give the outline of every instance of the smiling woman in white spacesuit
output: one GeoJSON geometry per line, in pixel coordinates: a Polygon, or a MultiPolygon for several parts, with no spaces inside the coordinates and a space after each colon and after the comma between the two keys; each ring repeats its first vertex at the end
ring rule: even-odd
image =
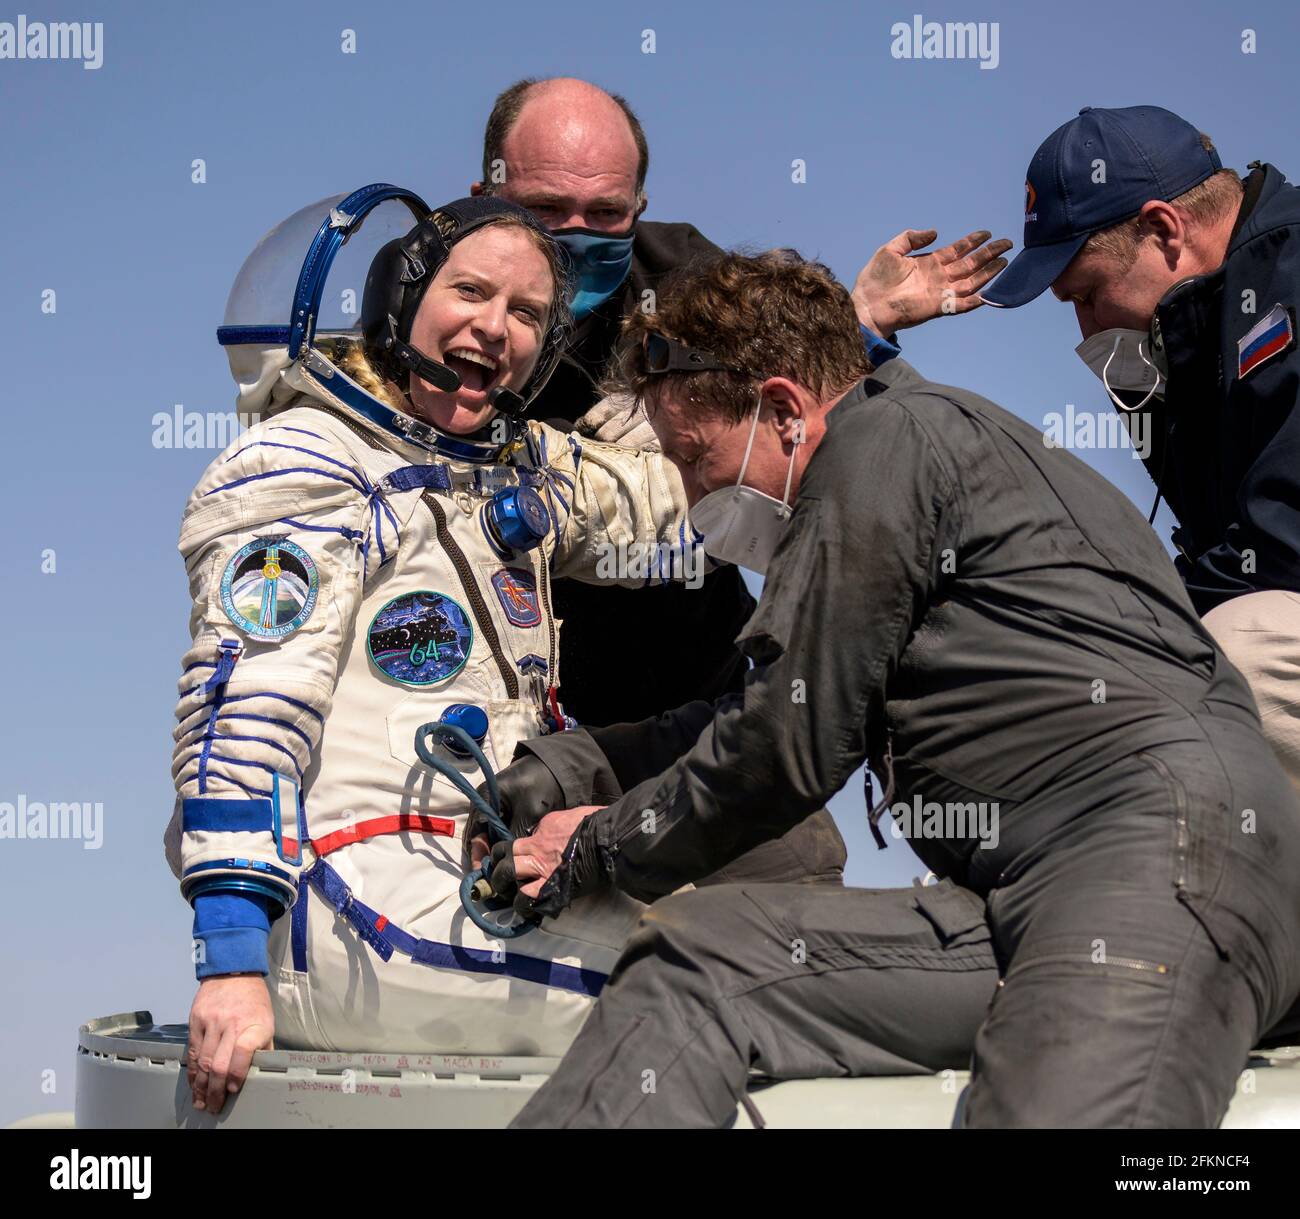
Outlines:
{"type": "Polygon", "coordinates": [[[582,1023],[641,907],[626,898],[599,899],[511,940],[469,921],[457,894],[465,871],[460,841],[470,803],[447,770],[482,781],[469,751],[436,734],[421,737],[442,773],[417,756],[416,729],[435,720],[457,725],[500,770],[522,740],[566,727],[556,696],[557,631],[548,589],[552,575],[594,578],[607,548],[635,542],[684,547],[687,529],[680,480],[658,454],[589,443],[517,417],[559,358],[567,316],[563,255],[528,213],[499,199],[465,199],[430,212],[410,193],[377,185],[303,211],[266,237],[240,272],[222,331],[245,410],[265,414],[204,472],[186,507],[180,541],[193,595],[192,646],[184,659],[173,770],[179,798],[168,834],[168,857],[194,910],[198,991],[190,1016],[189,1074],[196,1105],[214,1112],[245,1076],[253,1053],[277,1040],[282,1046],[466,1053],[561,1055],[582,1023]],[[416,228],[385,244],[369,264],[360,331],[326,333],[318,324],[330,261],[378,207],[414,213],[416,228]],[[291,299],[275,290],[266,262],[296,236],[300,269],[291,299]],[[303,260],[303,232],[315,234],[303,260]]]}

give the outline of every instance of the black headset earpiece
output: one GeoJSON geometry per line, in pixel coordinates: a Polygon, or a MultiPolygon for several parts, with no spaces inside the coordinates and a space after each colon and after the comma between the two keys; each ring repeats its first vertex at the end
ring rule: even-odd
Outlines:
{"type": "Polygon", "coordinates": [[[527,407],[525,400],[516,392],[502,386],[494,389],[489,393],[488,398],[490,405],[507,418],[514,419],[522,418],[527,407]]]}
{"type": "Polygon", "coordinates": [[[459,375],[446,365],[426,356],[417,349],[397,338],[397,320],[389,315],[383,347],[397,363],[441,391],[452,392],[460,388],[462,383],[459,375]]]}

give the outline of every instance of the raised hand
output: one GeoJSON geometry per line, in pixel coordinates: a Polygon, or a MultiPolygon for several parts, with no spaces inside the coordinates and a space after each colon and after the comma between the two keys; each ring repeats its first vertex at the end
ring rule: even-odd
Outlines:
{"type": "Polygon", "coordinates": [[[981,305],[977,292],[1008,264],[1001,256],[1012,247],[1008,238],[990,242],[990,231],[978,230],[930,253],[916,254],[937,239],[937,230],[905,230],[879,248],[857,277],[852,294],[859,320],[882,337],[942,315],[964,313],[981,305]]]}

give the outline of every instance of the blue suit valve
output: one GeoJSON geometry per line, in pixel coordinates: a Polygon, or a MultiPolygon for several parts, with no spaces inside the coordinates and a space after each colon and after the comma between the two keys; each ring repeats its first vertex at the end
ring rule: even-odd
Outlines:
{"type": "MultiPolygon", "coordinates": [[[[488,716],[482,708],[472,704],[452,704],[445,709],[439,719],[440,723],[459,727],[477,744],[481,745],[488,731],[488,716]]],[[[467,760],[473,755],[457,741],[454,735],[449,733],[442,738],[443,745],[454,755],[467,760]]]]}
{"type": "Polygon", "coordinates": [[[540,495],[531,487],[517,486],[500,490],[493,496],[484,509],[484,525],[491,541],[501,552],[523,552],[537,547],[544,539],[551,526],[550,514],[540,495]]]}

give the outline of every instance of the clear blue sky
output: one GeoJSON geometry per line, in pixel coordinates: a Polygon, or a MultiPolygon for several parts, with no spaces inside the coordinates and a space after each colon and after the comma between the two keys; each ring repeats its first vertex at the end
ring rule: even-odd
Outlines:
{"type": "MultiPolygon", "coordinates": [[[[181,504],[213,452],[152,447],[155,412],[229,410],[233,388],[214,335],[235,270],[262,232],[308,201],[382,178],[414,187],[432,202],[459,196],[477,174],[482,126],[494,94],[520,75],[577,74],[625,94],[642,116],[652,148],[649,219],[690,220],[719,244],[788,245],[823,258],[848,282],[875,247],[902,228],[937,226],[946,240],[981,225],[1019,240],[1024,168],[1039,140],[1084,105],[1164,104],[1212,133],[1228,166],[1260,158],[1300,174],[1294,111],[1298,17],[1291,3],[1184,3],[1171,10],[1105,0],[1090,4],[677,3],[453,5],[230,0],[218,5],[31,2],[0,10],[0,21],[102,20],[104,66],[92,72],[73,62],[0,60],[0,174],[6,208],[0,279],[6,467],[0,494],[10,538],[1,616],[6,696],[0,702],[0,800],[103,802],[104,844],[0,840],[0,881],[6,899],[0,958],[9,999],[0,1058],[0,1122],[41,1109],[72,1109],[75,1029],[86,1018],[147,1006],[163,1021],[184,1021],[193,991],[188,914],[162,857],[160,837],[173,805],[169,768],[178,659],[187,642],[187,589],[175,545],[181,504]],[[998,21],[1000,63],[892,59],[890,26],[918,11],[928,20],[998,21]],[[1257,53],[1241,53],[1241,30],[1257,30],[1257,53]],[[356,30],[357,54],[339,52],[343,29],[356,30]],[[191,183],[193,159],[206,161],[207,183],[191,183]],[[791,182],[793,159],[807,162],[807,183],[791,182]],[[45,290],[55,290],[57,312],[41,312],[45,290]],[[655,31],[655,54],[641,53],[645,29],[655,31]],[[43,551],[55,551],[56,572],[42,573],[43,551]],[[53,1094],[40,1090],[44,1070],[55,1071],[53,1094]]],[[[1043,299],[1016,313],[985,311],[904,334],[906,356],[933,379],[972,387],[1041,426],[1048,411],[1103,408],[1099,386],[1071,351],[1077,339],[1070,309],[1043,299]]],[[[905,883],[921,869],[901,842],[879,856],[867,837],[858,782],[832,804],[851,847],[850,879],[864,885],[905,883]]],[[[1128,452],[1084,454],[1147,510],[1151,485],[1128,452]]]]}

